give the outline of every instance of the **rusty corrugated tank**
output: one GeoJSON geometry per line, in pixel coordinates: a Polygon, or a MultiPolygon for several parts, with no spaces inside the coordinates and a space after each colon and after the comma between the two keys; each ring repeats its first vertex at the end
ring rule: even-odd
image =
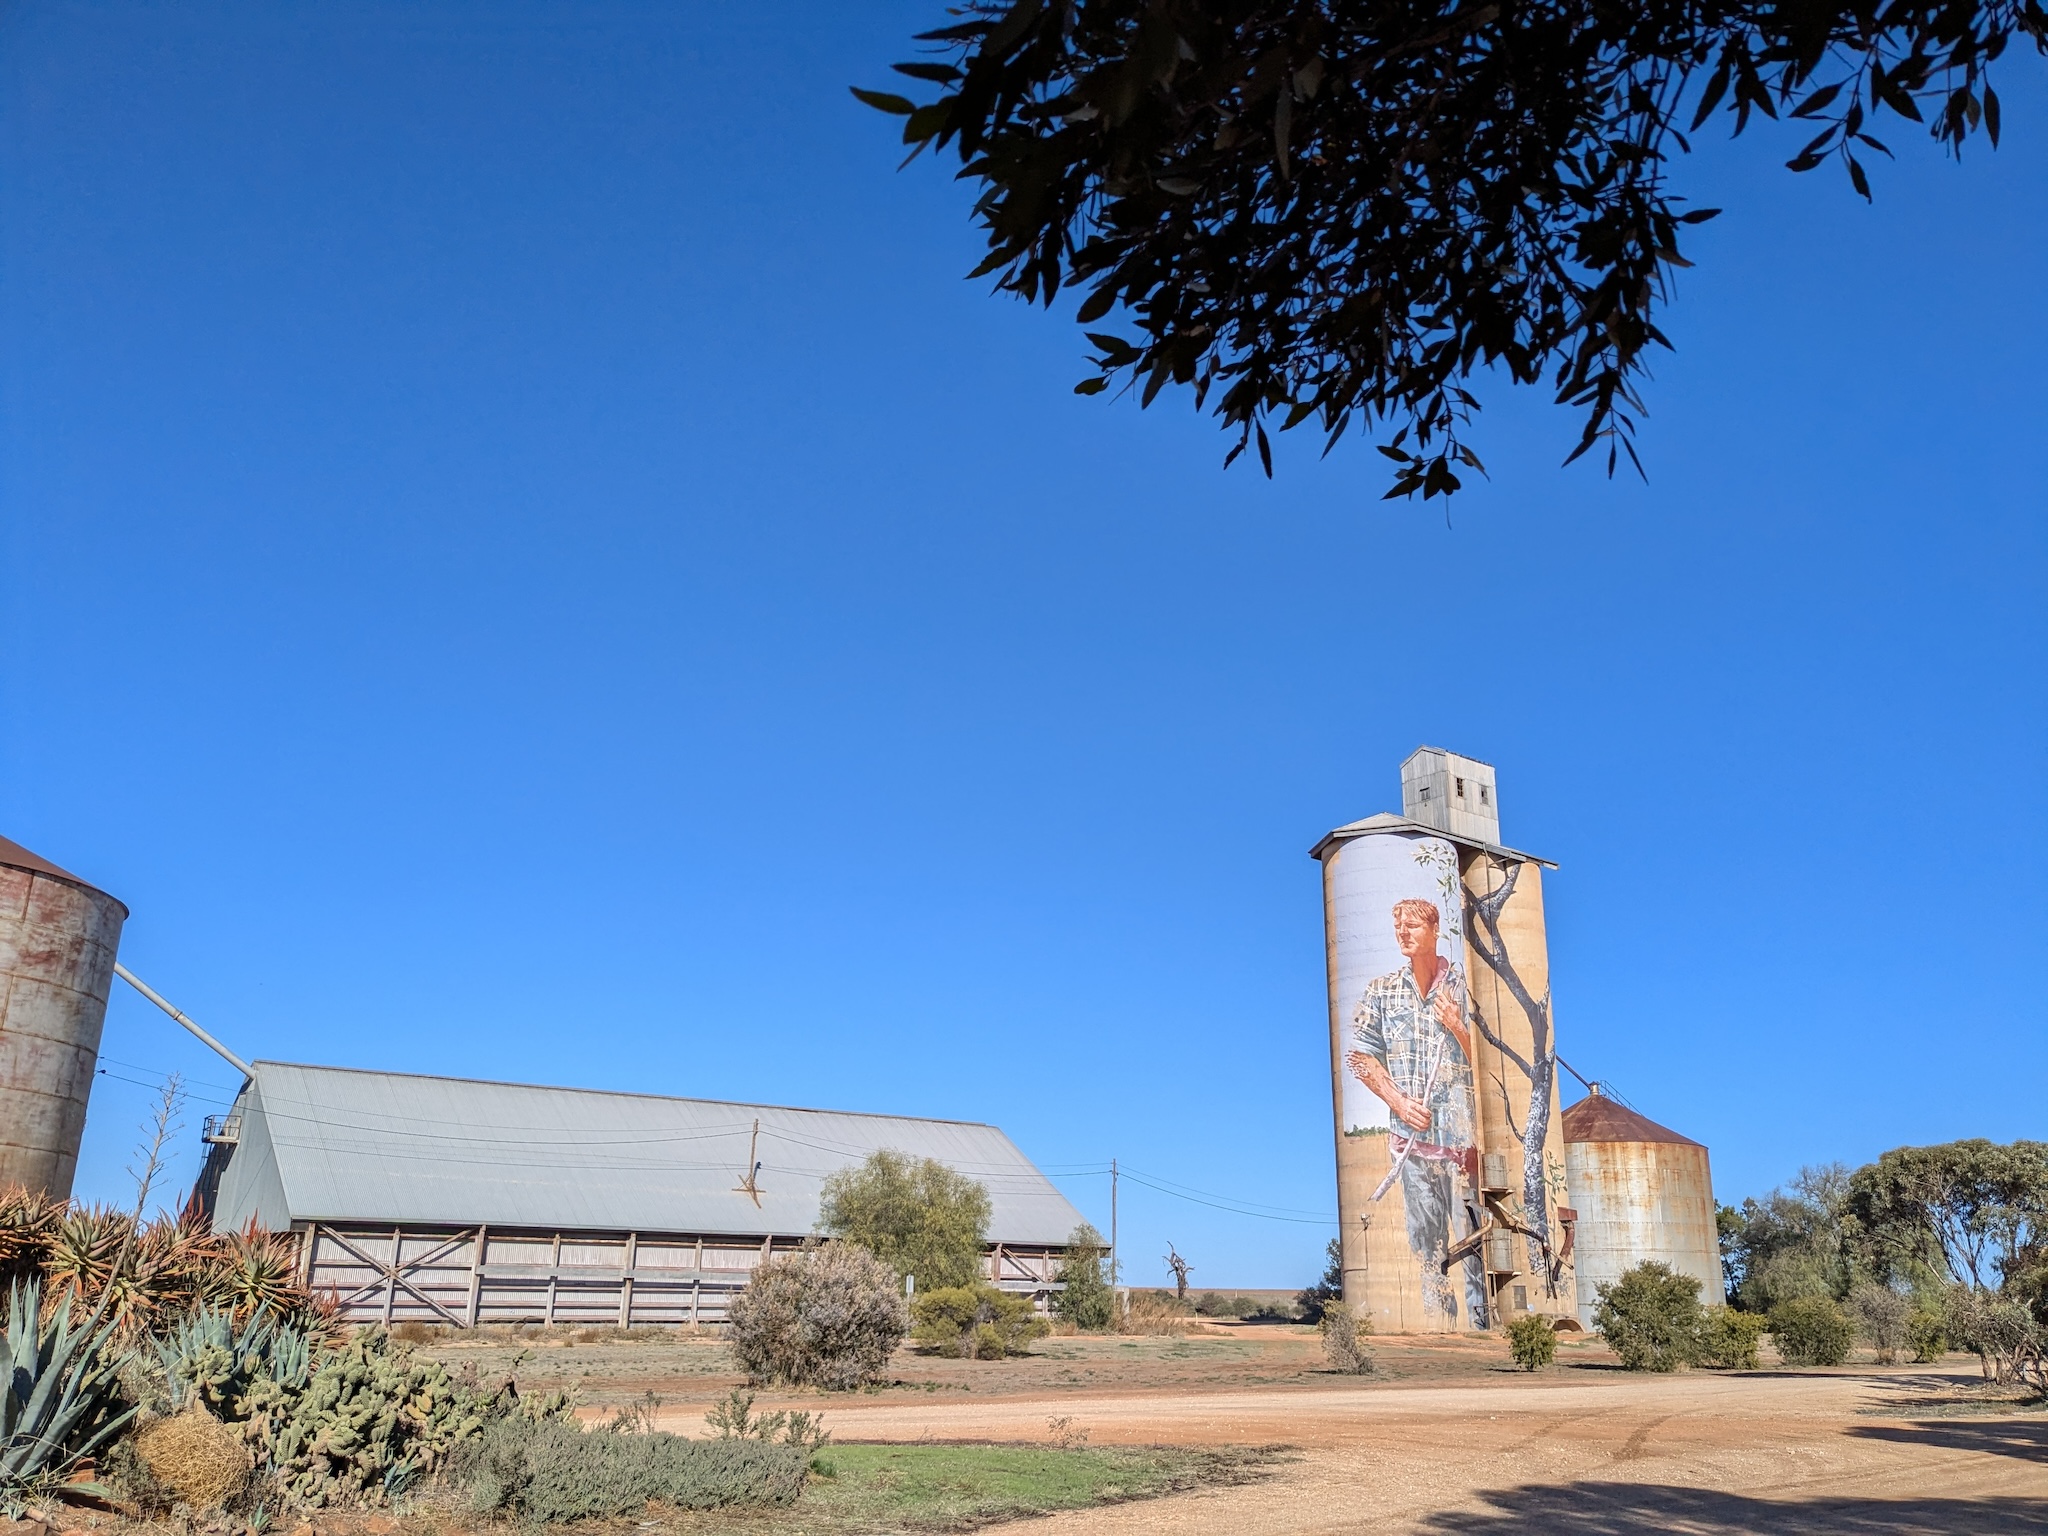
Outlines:
{"type": "Polygon", "coordinates": [[[0,837],[0,1188],[19,1184],[67,1199],[71,1192],[121,930],[129,911],[123,903],[13,842],[0,837]]]}
{"type": "Polygon", "coordinates": [[[1717,1305],[1725,1301],[1708,1149],[1620,1104],[1597,1089],[1563,1112],[1567,1184],[1576,1212],[1577,1312],[1582,1325],[1591,1329],[1599,1284],[1615,1282],[1625,1271],[1647,1260],[1660,1260],[1676,1271],[1700,1279],[1702,1304],[1717,1305]]]}

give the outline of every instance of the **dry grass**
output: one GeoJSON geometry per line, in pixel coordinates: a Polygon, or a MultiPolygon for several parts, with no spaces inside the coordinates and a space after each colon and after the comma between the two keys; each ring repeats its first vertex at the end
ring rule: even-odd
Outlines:
{"type": "Polygon", "coordinates": [[[209,1415],[202,1409],[196,1408],[148,1426],[137,1436],[136,1447],[154,1479],[195,1512],[216,1509],[243,1487],[250,1474],[249,1460],[237,1432],[209,1415]]]}
{"type": "Polygon", "coordinates": [[[1146,1292],[1131,1292],[1118,1329],[1118,1333],[1159,1336],[1184,1336],[1196,1320],[1185,1306],[1172,1297],[1146,1292]]]}

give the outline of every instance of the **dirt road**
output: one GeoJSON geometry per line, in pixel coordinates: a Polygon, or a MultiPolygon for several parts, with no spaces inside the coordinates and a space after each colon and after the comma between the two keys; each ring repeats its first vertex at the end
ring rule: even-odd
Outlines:
{"type": "MultiPolygon", "coordinates": [[[[1328,1536],[1357,1532],[1498,1536],[1522,1531],[1583,1536],[1659,1531],[1715,1536],[1739,1532],[1921,1534],[2048,1531],[2048,1417],[1957,1415],[1954,1398],[1976,1374],[1951,1367],[1915,1371],[1650,1375],[1586,1371],[1477,1384],[1163,1392],[1053,1392],[979,1400],[897,1398],[833,1405],[827,1419],[842,1440],[1050,1439],[1055,1417],[1096,1443],[1290,1443],[1302,1453],[1268,1482],[1030,1521],[1034,1536],[1328,1536]]],[[[696,1431],[703,1407],[678,1405],[662,1415],[675,1428],[696,1431]]]]}

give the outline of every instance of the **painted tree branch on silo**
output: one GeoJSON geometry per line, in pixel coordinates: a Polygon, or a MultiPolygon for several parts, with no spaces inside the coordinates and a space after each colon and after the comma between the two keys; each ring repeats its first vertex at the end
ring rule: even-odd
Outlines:
{"type": "Polygon", "coordinates": [[[1529,1102],[1520,1137],[1523,1150],[1523,1201],[1525,1218],[1533,1233],[1531,1259],[1541,1263],[1547,1292],[1555,1296],[1558,1266],[1552,1262],[1544,1155],[1555,1076],[1555,1051],[1550,1025],[1549,995],[1539,1000],[1530,991],[1513,964],[1499,928],[1499,917],[1513,894],[1521,868],[1520,862],[1507,863],[1505,878],[1497,889],[1481,897],[1467,888],[1464,893],[1468,945],[1507,988],[1529,1020],[1532,1056],[1528,1060],[1509,1045],[1474,1003],[1471,1012],[1484,1038],[1523,1073],[1530,1085],[1529,1102]]]}

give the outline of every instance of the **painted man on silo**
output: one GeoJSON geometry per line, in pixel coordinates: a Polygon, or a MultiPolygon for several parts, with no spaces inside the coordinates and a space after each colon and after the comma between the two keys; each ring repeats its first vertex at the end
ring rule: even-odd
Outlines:
{"type": "MultiPolygon", "coordinates": [[[[1378,1201],[1397,1179],[1401,1185],[1408,1241],[1420,1269],[1424,1310],[1454,1325],[1459,1314],[1456,1290],[1443,1262],[1451,1243],[1475,1230],[1469,1193],[1478,1183],[1471,1039],[1462,966],[1438,952],[1443,919],[1435,901],[1406,897],[1391,907],[1394,940],[1404,960],[1399,969],[1368,980],[1352,1016],[1347,1069],[1388,1108],[1390,1169],[1371,1199],[1378,1201]]],[[[1460,1264],[1468,1323],[1476,1329],[1488,1326],[1483,1261],[1475,1254],[1460,1264]]]]}

